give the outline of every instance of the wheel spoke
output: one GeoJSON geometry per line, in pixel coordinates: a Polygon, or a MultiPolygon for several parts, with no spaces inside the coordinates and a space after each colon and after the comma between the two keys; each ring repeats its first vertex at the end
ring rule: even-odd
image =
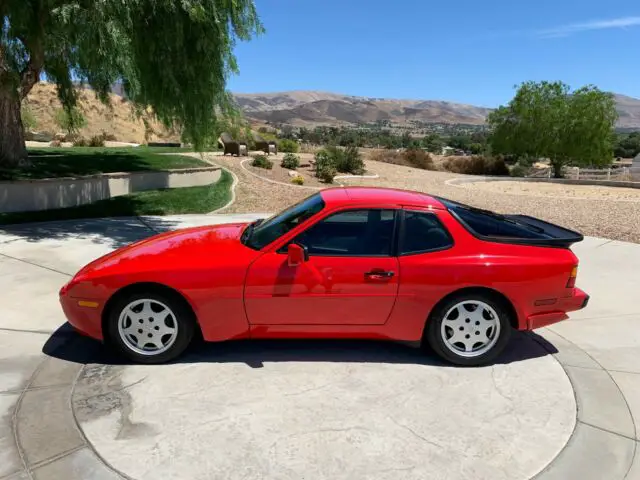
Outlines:
{"type": "Polygon", "coordinates": [[[483,354],[493,347],[499,335],[500,329],[500,321],[496,312],[489,304],[479,300],[465,300],[451,307],[444,316],[441,326],[441,334],[446,347],[458,355],[466,357],[475,357],[483,354]]]}
{"type": "Polygon", "coordinates": [[[153,299],[140,299],[130,303],[121,311],[118,322],[118,329],[120,337],[126,346],[137,354],[148,355],[159,355],[171,347],[177,338],[179,325],[178,320],[172,310],[160,301],[153,299]]]}

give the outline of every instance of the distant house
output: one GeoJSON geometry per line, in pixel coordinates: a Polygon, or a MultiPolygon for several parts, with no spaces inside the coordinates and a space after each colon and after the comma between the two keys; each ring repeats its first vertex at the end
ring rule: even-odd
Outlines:
{"type": "Polygon", "coordinates": [[[448,146],[444,146],[442,149],[441,155],[446,156],[452,155],[455,153],[455,149],[452,147],[448,146]]]}

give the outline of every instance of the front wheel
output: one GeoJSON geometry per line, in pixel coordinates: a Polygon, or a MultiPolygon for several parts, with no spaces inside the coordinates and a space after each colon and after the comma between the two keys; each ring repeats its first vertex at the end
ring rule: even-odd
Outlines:
{"type": "Polygon", "coordinates": [[[194,319],[192,313],[183,303],[172,297],[151,293],[137,293],[118,300],[111,309],[107,319],[106,332],[109,342],[124,356],[136,362],[150,364],[163,363],[173,359],[183,353],[190,343],[194,333],[194,319]]]}
{"type": "Polygon", "coordinates": [[[509,341],[511,333],[510,313],[502,302],[489,295],[479,293],[459,295],[445,302],[435,309],[428,322],[426,333],[426,339],[430,347],[442,358],[452,363],[467,366],[479,366],[493,361],[504,349],[509,341]]]}

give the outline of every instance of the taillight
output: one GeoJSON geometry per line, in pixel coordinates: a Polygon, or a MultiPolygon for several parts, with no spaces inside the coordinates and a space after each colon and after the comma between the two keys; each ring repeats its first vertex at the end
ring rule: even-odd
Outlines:
{"type": "Polygon", "coordinates": [[[570,276],[566,285],[566,288],[574,288],[575,286],[577,276],[578,268],[577,266],[574,266],[571,272],[570,276]]]}

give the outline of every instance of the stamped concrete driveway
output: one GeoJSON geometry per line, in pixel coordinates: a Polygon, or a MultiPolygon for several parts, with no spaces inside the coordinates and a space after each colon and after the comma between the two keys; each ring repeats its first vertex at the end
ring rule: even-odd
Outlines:
{"type": "Polygon", "coordinates": [[[112,249],[160,231],[191,225],[253,219],[256,215],[154,217],[62,222],[0,229],[0,479],[255,479],[422,479],[426,478],[557,479],[640,479],[637,424],[640,420],[640,308],[636,293],[640,284],[640,245],[590,238],[573,248],[581,259],[580,285],[592,295],[591,305],[568,321],[532,334],[519,334],[496,365],[475,369],[452,368],[407,346],[389,343],[345,341],[303,341],[235,342],[195,346],[185,358],[168,366],[125,365],[95,342],[78,336],[66,326],[57,301],[57,289],[83,264],[112,249]]]}

